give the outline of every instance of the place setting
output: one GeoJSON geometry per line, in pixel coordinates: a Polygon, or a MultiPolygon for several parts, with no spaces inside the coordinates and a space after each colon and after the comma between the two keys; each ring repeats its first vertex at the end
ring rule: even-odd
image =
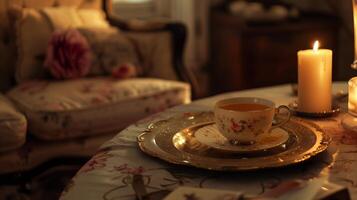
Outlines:
{"type": "Polygon", "coordinates": [[[326,150],[331,142],[329,135],[315,123],[311,122],[310,118],[327,118],[332,117],[340,112],[339,104],[332,100],[332,51],[328,49],[319,49],[319,41],[315,41],[312,49],[298,51],[298,73],[297,98],[294,102],[278,106],[272,100],[255,97],[235,97],[221,100],[216,102],[212,111],[175,116],[169,119],[151,124],[145,132],[138,136],[137,140],[140,148],[143,152],[171,163],[190,166],[212,170],[225,171],[239,171],[281,167],[300,163],[326,150]]]}
{"type": "Polygon", "coordinates": [[[266,99],[251,97],[238,97],[236,98],[226,99],[216,102],[213,112],[192,113],[188,115],[175,116],[167,120],[161,121],[151,124],[145,132],[138,136],[138,143],[141,150],[150,155],[162,159],[171,163],[190,166],[212,170],[225,171],[240,171],[280,167],[300,163],[325,150],[331,141],[330,137],[321,129],[316,125],[301,118],[293,116],[289,108],[283,105],[277,108],[274,102],[266,99]]]}

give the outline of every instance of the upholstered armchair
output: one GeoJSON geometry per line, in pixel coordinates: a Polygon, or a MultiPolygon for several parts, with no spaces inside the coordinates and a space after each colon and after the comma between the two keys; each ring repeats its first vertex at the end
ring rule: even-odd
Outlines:
{"type": "MultiPolygon", "coordinates": [[[[169,107],[190,102],[191,98],[191,88],[196,88],[192,76],[183,64],[182,59],[186,35],[185,27],[180,23],[146,22],[134,20],[126,21],[114,16],[111,12],[111,0],[2,0],[0,4],[0,87],[0,122],[8,119],[17,123],[7,123],[6,135],[0,133],[0,137],[7,135],[14,138],[7,140],[0,139],[0,160],[0,174],[2,184],[8,184],[10,180],[12,184],[22,183],[26,185],[35,177],[44,171],[60,165],[81,163],[96,151],[99,145],[132,123],[169,107]],[[140,57],[140,61],[147,69],[141,77],[122,80],[115,80],[109,75],[105,75],[66,80],[52,80],[47,77],[42,77],[42,66],[36,66],[38,60],[31,62],[24,61],[20,62],[25,68],[19,69],[19,60],[24,59],[26,52],[32,54],[43,51],[45,47],[27,48],[20,48],[19,37],[26,32],[35,32],[42,28],[38,25],[43,17],[43,13],[39,10],[46,8],[59,8],[68,7],[79,9],[91,9],[104,11],[107,20],[111,26],[118,27],[122,33],[134,43],[137,53],[140,57]],[[14,18],[18,18],[19,14],[12,11],[14,7],[21,10],[26,10],[28,18],[21,14],[22,32],[18,31],[19,22],[14,23],[14,18]],[[3,105],[8,105],[6,117],[1,117],[3,105]]],[[[34,43],[40,40],[46,40],[46,36],[37,35],[22,37],[25,42],[34,43]]],[[[33,56],[39,59],[43,57],[43,53],[33,56]]],[[[1,187],[0,194],[6,194],[1,187]]],[[[6,125],[0,123],[0,129],[6,125]]],[[[46,31],[53,31],[50,26],[46,31]]]]}

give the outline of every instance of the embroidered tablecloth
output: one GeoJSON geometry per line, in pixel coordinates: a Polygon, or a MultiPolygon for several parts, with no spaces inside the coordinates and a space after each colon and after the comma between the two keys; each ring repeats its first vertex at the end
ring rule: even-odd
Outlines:
{"type": "MultiPolygon", "coordinates": [[[[290,103],[297,98],[292,93],[290,84],[280,86],[228,93],[199,100],[187,105],[175,107],[142,120],[130,126],[118,134],[114,138],[102,145],[97,154],[81,168],[65,189],[61,196],[61,200],[92,199],[114,200],[119,199],[135,199],[135,194],[131,184],[132,176],[139,173],[143,176],[146,188],[150,192],[165,189],[173,189],[179,186],[189,186],[241,191],[251,194],[261,194],[277,186],[284,180],[297,179],[310,179],[316,177],[326,176],[330,182],[348,187],[352,199],[357,199],[357,135],[344,129],[340,123],[343,113],[336,117],[313,121],[319,125],[331,136],[333,141],[328,150],[301,164],[288,167],[250,172],[215,172],[170,164],[142,153],[137,146],[136,138],[150,123],[190,112],[210,111],[217,100],[233,97],[259,97],[273,100],[277,105],[290,103]]],[[[347,91],[347,83],[333,83],[333,92],[347,91]]],[[[341,103],[342,109],[346,110],[346,103],[341,103]]]]}

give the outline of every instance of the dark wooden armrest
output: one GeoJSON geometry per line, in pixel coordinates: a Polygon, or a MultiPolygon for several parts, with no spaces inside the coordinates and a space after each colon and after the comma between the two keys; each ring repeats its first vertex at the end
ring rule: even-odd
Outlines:
{"type": "Polygon", "coordinates": [[[171,33],[172,37],[172,52],[173,58],[172,63],[175,69],[175,71],[181,81],[187,82],[191,84],[193,98],[196,97],[199,92],[199,88],[195,77],[192,71],[191,71],[185,67],[183,60],[185,44],[186,44],[187,32],[186,27],[184,24],[177,22],[158,21],[158,20],[154,21],[134,20],[125,20],[118,18],[114,16],[109,16],[108,20],[112,26],[115,26],[119,28],[124,31],[137,32],[150,32],[167,31],[171,33]]]}
{"type": "Polygon", "coordinates": [[[149,20],[129,19],[123,19],[116,16],[110,15],[112,16],[108,16],[108,21],[109,21],[111,25],[115,26],[123,30],[129,31],[146,32],[156,31],[165,30],[165,28],[170,22],[165,21],[161,20],[149,20]]]}

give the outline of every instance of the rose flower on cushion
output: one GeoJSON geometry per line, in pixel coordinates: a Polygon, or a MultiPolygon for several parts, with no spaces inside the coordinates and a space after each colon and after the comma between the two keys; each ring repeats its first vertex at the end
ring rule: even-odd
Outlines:
{"type": "Polygon", "coordinates": [[[123,79],[130,78],[138,76],[137,75],[136,67],[133,65],[129,63],[125,63],[127,64],[123,64],[118,67],[113,68],[112,71],[112,76],[115,78],[119,79],[123,79]]]}
{"type": "Polygon", "coordinates": [[[91,65],[91,50],[89,44],[87,40],[78,30],[74,29],[69,29],[67,30],[59,30],[54,32],[49,42],[47,51],[46,58],[44,65],[51,72],[52,76],[58,79],[69,79],[83,77],[89,73],[91,65]]]}

